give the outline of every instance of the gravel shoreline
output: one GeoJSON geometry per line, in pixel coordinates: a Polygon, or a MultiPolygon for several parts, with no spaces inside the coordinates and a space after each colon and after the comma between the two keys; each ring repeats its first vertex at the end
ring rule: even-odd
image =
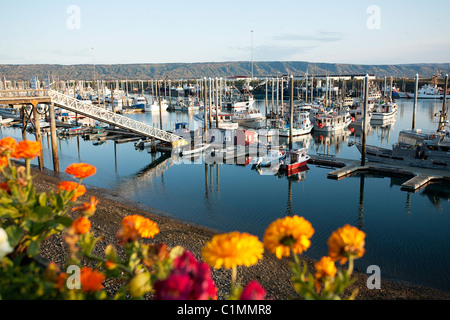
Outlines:
{"type": "MultiPolygon", "coordinates": [[[[181,246],[190,251],[199,259],[201,249],[212,237],[217,231],[173,218],[161,212],[123,198],[112,191],[86,185],[87,193],[79,199],[86,202],[94,195],[99,201],[95,215],[90,218],[96,236],[101,236],[102,240],[97,246],[98,254],[104,251],[106,245],[112,243],[117,245],[116,233],[124,216],[138,214],[146,217],[157,223],[161,232],[148,243],[164,243],[170,247],[181,246]]],[[[289,300],[296,297],[290,281],[290,269],[286,259],[279,260],[272,254],[265,252],[262,260],[252,267],[244,268],[238,268],[238,278],[241,283],[245,284],[252,279],[256,279],[266,290],[268,299],[279,300],[289,300]]],[[[357,280],[351,289],[358,288],[357,300],[450,300],[450,294],[442,291],[412,284],[381,279],[381,289],[368,289],[366,285],[369,274],[355,272],[357,280]]],[[[45,258],[49,259],[62,266],[67,256],[66,244],[59,234],[51,237],[43,243],[40,254],[45,258]]],[[[71,179],[64,173],[58,173],[48,170],[40,171],[33,168],[34,183],[37,191],[55,190],[59,181],[71,179]]],[[[222,269],[212,269],[213,277],[218,290],[218,299],[222,301],[229,290],[231,271],[222,269]]],[[[302,255],[302,258],[312,270],[315,261],[302,255]]],[[[114,285],[104,284],[108,290],[114,291],[114,285]]]]}

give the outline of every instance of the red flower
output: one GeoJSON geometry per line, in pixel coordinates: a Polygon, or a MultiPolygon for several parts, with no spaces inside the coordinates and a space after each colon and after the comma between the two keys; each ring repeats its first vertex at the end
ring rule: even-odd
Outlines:
{"type": "Polygon", "coordinates": [[[242,294],[241,295],[240,300],[264,300],[266,295],[266,290],[255,280],[251,280],[243,290],[242,294]]]}
{"type": "Polygon", "coordinates": [[[214,284],[209,266],[206,263],[197,261],[197,260],[191,252],[186,251],[174,260],[174,267],[167,279],[158,281],[154,284],[156,300],[200,300],[217,299],[217,289],[214,284]]]}

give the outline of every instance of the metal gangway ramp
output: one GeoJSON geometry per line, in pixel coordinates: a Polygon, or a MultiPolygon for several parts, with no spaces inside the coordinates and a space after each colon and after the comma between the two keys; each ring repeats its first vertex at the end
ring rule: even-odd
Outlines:
{"type": "Polygon", "coordinates": [[[173,147],[177,147],[187,143],[182,137],[135,120],[115,113],[111,111],[107,110],[79,100],[67,95],[54,90],[47,90],[52,103],[62,108],[111,125],[145,136],[159,140],[171,143],[173,147]]]}
{"type": "Polygon", "coordinates": [[[13,89],[11,90],[0,90],[0,104],[16,104],[51,103],[62,108],[93,119],[118,127],[144,136],[171,143],[174,148],[187,144],[186,140],[179,136],[132,119],[115,113],[106,109],[99,107],[51,89],[13,89]]]}

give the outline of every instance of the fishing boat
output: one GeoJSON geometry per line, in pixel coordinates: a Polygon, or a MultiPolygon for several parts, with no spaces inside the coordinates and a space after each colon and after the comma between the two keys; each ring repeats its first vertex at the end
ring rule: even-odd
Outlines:
{"type": "Polygon", "coordinates": [[[352,121],[352,118],[348,110],[340,110],[342,111],[326,112],[320,113],[315,116],[314,131],[329,132],[343,130],[349,126],[352,121]]]}
{"type": "Polygon", "coordinates": [[[255,102],[254,96],[250,94],[245,94],[243,95],[242,95],[238,98],[230,100],[229,101],[224,103],[224,106],[234,111],[242,110],[243,109],[253,107],[253,106],[255,102]]]}
{"type": "MultiPolygon", "coordinates": [[[[218,123],[218,128],[220,129],[224,129],[233,130],[238,128],[239,124],[238,123],[233,121],[233,116],[234,114],[230,112],[221,112],[221,111],[216,114],[215,112],[211,112],[211,128],[216,128],[216,123],[218,123]],[[216,118],[218,119],[216,122],[216,118]]],[[[201,127],[204,127],[204,113],[205,112],[201,111],[199,113],[195,114],[194,115],[194,119],[199,123],[201,127]]],[[[209,120],[209,113],[207,112],[206,118],[207,124],[209,120]]]]}
{"type": "MultiPolygon", "coordinates": [[[[299,136],[303,135],[308,134],[313,130],[314,126],[310,119],[309,112],[305,111],[301,111],[299,112],[295,112],[294,115],[294,120],[292,128],[292,136],[299,136]]],[[[282,137],[290,137],[290,133],[291,129],[289,125],[284,126],[284,127],[279,129],[279,136],[282,137]]]]}
{"type": "Polygon", "coordinates": [[[394,102],[384,102],[379,104],[375,105],[373,110],[371,120],[376,121],[383,121],[394,118],[396,116],[398,108],[397,104],[394,102]]]}
{"type": "Polygon", "coordinates": [[[286,152],[286,156],[285,157],[281,162],[280,169],[286,171],[286,172],[288,176],[294,174],[295,171],[300,168],[306,165],[310,157],[307,153],[307,148],[300,148],[298,149],[293,149],[286,152]]]}
{"type": "Polygon", "coordinates": [[[160,102],[156,100],[152,101],[154,102],[150,104],[146,104],[144,109],[146,113],[147,112],[151,112],[158,111],[161,109],[162,111],[166,111],[167,110],[169,106],[166,100],[164,99],[163,98],[160,102]]]}
{"type": "MultiPolygon", "coordinates": [[[[436,132],[426,132],[419,129],[409,130],[403,130],[399,132],[399,137],[397,143],[392,146],[392,149],[383,148],[375,146],[366,145],[366,156],[369,161],[388,163],[392,163],[417,167],[421,167],[445,170],[450,170],[450,132],[448,129],[447,111],[443,102],[443,107],[440,113],[439,120],[439,124],[436,132]]],[[[360,142],[357,147],[362,154],[363,145],[360,142]]]]}
{"type": "Polygon", "coordinates": [[[146,98],[143,96],[137,96],[139,97],[134,97],[131,106],[131,108],[136,109],[145,109],[147,102],[146,98]]]}
{"type": "MultiPolygon", "coordinates": [[[[443,99],[444,95],[443,93],[436,84],[424,84],[417,92],[417,98],[420,99],[443,99]]],[[[399,92],[399,97],[402,98],[409,98],[414,99],[415,97],[415,93],[413,92],[399,92]]],[[[446,99],[450,99],[450,95],[447,95],[446,99]]]]}
{"type": "MultiPolygon", "coordinates": [[[[350,108],[349,112],[351,117],[352,117],[352,121],[350,125],[351,126],[353,127],[362,126],[364,118],[364,111],[362,107],[352,107],[354,108],[350,108]]],[[[369,124],[372,117],[372,112],[371,110],[367,110],[366,117],[367,122],[365,123],[369,124]]]]}
{"type": "Polygon", "coordinates": [[[262,127],[266,119],[266,118],[261,112],[258,108],[248,107],[240,111],[235,112],[233,115],[233,121],[237,123],[241,126],[252,128],[258,128],[262,127]]]}
{"type": "MultiPolygon", "coordinates": [[[[450,170],[450,138],[448,132],[444,134],[440,133],[418,135],[420,134],[414,134],[414,138],[408,131],[401,131],[399,134],[399,141],[389,149],[376,146],[366,145],[366,156],[369,161],[404,165],[416,167],[450,170]],[[416,144],[411,145],[410,142],[406,143],[404,141],[414,139],[416,144]]],[[[362,152],[362,143],[356,144],[359,151],[362,152]]]]}
{"type": "Polygon", "coordinates": [[[267,155],[255,157],[252,161],[252,165],[256,167],[264,167],[275,166],[279,167],[281,164],[281,160],[283,160],[286,156],[286,152],[283,150],[269,149],[267,155]]]}

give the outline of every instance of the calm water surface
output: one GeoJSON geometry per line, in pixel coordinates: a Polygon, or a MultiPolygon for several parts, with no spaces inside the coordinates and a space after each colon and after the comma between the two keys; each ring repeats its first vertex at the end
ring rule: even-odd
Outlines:
{"type": "MultiPolygon", "coordinates": [[[[356,262],[356,267],[364,272],[369,265],[379,265],[383,278],[407,281],[444,290],[450,293],[450,186],[433,184],[415,193],[403,191],[399,188],[406,179],[359,174],[338,181],[327,179],[327,173],[334,169],[312,165],[296,179],[260,174],[248,165],[223,164],[209,165],[201,158],[188,163],[165,158],[135,149],[134,143],[116,144],[112,141],[96,146],[80,137],[73,137],[66,140],[59,140],[60,166],[62,170],[70,164],[76,162],[87,162],[97,167],[97,174],[85,180],[86,184],[115,190],[127,198],[164,212],[169,215],[224,232],[235,231],[247,232],[262,237],[267,226],[276,219],[291,214],[303,216],[312,223],[315,230],[311,246],[306,255],[316,259],[328,254],[327,240],[333,231],[347,223],[356,226],[366,233],[366,254],[356,262]]],[[[327,153],[339,157],[359,160],[361,156],[356,147],[347,145],[349,141],[359,141],[360,135],[359,130],[353,130],[340,135],[328,136],[314,133],[300,139],[296,144],[309,146],[310,153],[327,153]]],[[[399,130],[411,128],[413,101],[398,100],[399,110],[395,123],[385,126],[371,126],[367,140],[368,144],[390,147],[396,142],[399,130]]],[[[433,115],[442,108],[442,101],[418,101],[416,128],[437,129],[437,119],[433,115]]],[[[164,129],[172,129],[175,122],[188,121],[193,125],[193,114],[178,112],[163,112],[162,116],[164,129]]],[[[127,115],[132,118],[159,127],[159,112],[127,115]]],[[[50,138],[43,135],[45,167],[52,169],[50,138]]],[[[21,130],[13,128],[1,128],[0,137],[9,136],[21,140],[21,130]]],[[[265,111],[264,101],[257,101],[257,106],[265,111]]]]}

